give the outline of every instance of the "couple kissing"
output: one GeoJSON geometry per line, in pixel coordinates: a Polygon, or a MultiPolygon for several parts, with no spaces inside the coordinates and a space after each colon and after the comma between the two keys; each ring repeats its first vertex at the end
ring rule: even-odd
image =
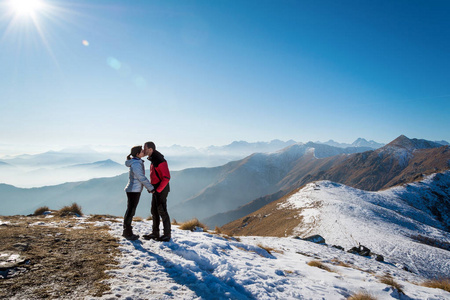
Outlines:
{"type": "Polygon", "coordinates": [[[167,197],[170,190],[169,182],[170,180],[170,174],[167,162],[162,154],[156,150],[156,145],[152,142],[145,142],[144,147],[136,146],[131,149],[130,153],[127,157],[125,164],[129,169],[129,178],[128,183],[125,189],[127,196],[127,209],[124,218],[123,229],[123,237],[130,240],[137,240],[140,236],[133,233],[131,224],[144,186],[151,195],[152,193],[151,212],[153,224],[151,233],[143,235],[143,239],[153,239],[166,242],[171,240],[171,227],[170,218],[167,209],[167,197]],[[150,181],[145,175],[144,160],[141,160],[145,155],[151,163],[150,168],[150,181]],[[160,217],[163,222],[163,235],[160,237],[160,217]]]}

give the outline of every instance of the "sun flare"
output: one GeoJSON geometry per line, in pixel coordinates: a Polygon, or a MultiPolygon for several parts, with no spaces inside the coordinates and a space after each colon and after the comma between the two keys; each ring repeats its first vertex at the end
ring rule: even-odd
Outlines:
{"type": "Polygon", "coordinates": [[[20,15],[32,15],[36,13],[38,11],[43,8],[44,4],[41,0],[10,0],[10,5],[14,11],[16,13],[20,15]]]}

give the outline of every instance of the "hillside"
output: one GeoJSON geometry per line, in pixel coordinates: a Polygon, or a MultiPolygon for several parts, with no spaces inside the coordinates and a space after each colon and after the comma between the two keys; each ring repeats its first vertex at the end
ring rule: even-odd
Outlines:
{"type": "Polygon", "coordinates": [[[292,186],[301,186],[309,182],[320,180],[329,180],[364,190],[373,191],[384,189],[400,184],[411,182],[421,178],[426,175],[447,170],[450,168],[450,147],[424,140],[410,139],[404,136],[400,136],[389,144],[376,150],[353,154],[341,159],[329,162],[325,160],[318,160],[311,156],[309,162],[305,161],[295,167],[291,173],[284,179],[282,183],[285,187],[292,186]],[[312,170],[305,175],[305,169],[312,170]]]}
{"type": "MultiPolygon", "coordinates": [[[[210,232],[180,230],[179,226],[173,225],[172,241],[165,243],[144,240],[130,241],[121,238],[123,219],[106,216],[89,216],[70,218],[60,218],[52,215],[31,217],[0,217],[0,257],[9,257],[13,262],[1,275],[12,276],[7,279],[0,279],[0,297],[7,299],[42,299],[47,298],[72,299],[273,299],[346,299],[355,294],[366,293],[377,299],[431,299],[442,300],[450,298],[450,293],[440,289],[425,287],[427,277],[403,270],[401,265],[393,264],[389,255],[384,262],[376,261],[374,257],[366,257],[349,253],[327,245],[323,245],[292,238],[248,237],[235,238],[210,232]]],[[[134,231],[140,235],[151,231],[151,221],[134,222],[134,231]]],[[[408,263],[407,258],[402,264],[408,263]]]]}
{"type": "Polygon", "coordinates": [[[427,276],[447,276],[450,272],[450,265],[442,264],[442,261],[450,261],[450,170],[444,173],[431,175],[419,182],[378,192],[367,192],[328,181],[322,181],[311,183],[287,196],[269,204],[247,216],[223,226],[223,229],[238,235],[279,236],[296,236],[305,237],[317,234],[325,238],[327,243],[341,246],[347,249],[361,244],[397,263],[404,262],[409,270],[427,276]]]}
{"type": "MultiPolygon", "coordinates": [[[[323,155],[317,155],[317,149],[312,144],[310,149],[290,166],[290,171],[276,184],[272,194],[264,195],[265,199],[269,199],[273,201],[297,188],[314,181],[323,180],[329,180],[364,190],[375,191],[392,187],[396,185],[407,183],[422,179],[426,175],[450,169],[450,147],[424,140],[411,139],[401,136],[384,147],[378,149],[360,153],[335,155],[327,157],[323,155]]],[[[210,226],[220,226],[249,214],[249,208],[257,210],[269,202],[261,200],[259,196],[237,208],[203,219],[210,226]]]]}
{"type": "MultiPolygon", "coordinates": [[[[306,144],[298,143],[274,153],[256,153],[242,160],[231,163],[219,168],[214,176],[210,178],[209,184],[192,196],[184,199],[175,197],[175,201],[169,204],[169,208],[173,217],[177,219],[184,220],[194,217],[201,218],[206,218],[216,214],[235,209],[250,202],[254,199],[275,193],[281,190],[290,191],[296,186],[282,186],[283,179],[298,165],[302,165],[305,156],[313,156],[318,159],[324,159],[328,158],[332,161],[343,159],[348,154],[366,150],[366,148],[339,148],[310,142],[306,144]]],[[[174,177],[173,184],[174,190],[184,185],[184,181],[178,181],[174,177]]],[[[306,174],[311,171],[307,166],[301,173],[306,174]]]]}

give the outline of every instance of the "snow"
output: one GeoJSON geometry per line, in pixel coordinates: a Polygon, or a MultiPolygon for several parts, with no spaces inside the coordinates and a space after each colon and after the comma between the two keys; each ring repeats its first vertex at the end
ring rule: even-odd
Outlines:
{"type": "MultiPolygon", "coordinates": [[[[63,226],[81,230],[88,224],[96,226],[109,226],[111,235],[118,239],[121,255],[117,256],[118,265],[106,272],[111,276],[105,282],[112,288],[101,297],[88,296],[84,299],[345,299],[358,292],[366,292],[377,299],[450,299],[450,293],[443,290],[420,286],[427,278],[450,277],[450,251],[418,243],[411,236],[419,234],[437,239],[445,243],[450,243],[449,233],[428,213],[423,199],[430,199],[432,192],[448,193],[450,172],[432,175],[420,182],[379,192],[367,192],[328,181],[312,182],[278,205],[278,209],[295,209],[299,211],[297,233],[304,235],[319,234],[325,238],[327,244],[317,244],[293,237],[233,237],[201,231],[198,227],[194,232],[182,230],[176,225],[172,225],[172,240],[166,243],[142,240],[130,241],[121,237],[123,219],[119,218],[96,222],[88,221],[90,216],[76,217],[77,223],[68,225],[66,221],[52,222],[35,222],[29,226],[63,226]],[[364,257],[334,248],[332,244],[342,246],[346,249],[361,244],[370,248],[373,252],[384,256],[385,262],[380,262],[371,257],[364,257]],[[401,295],[390,286],[381,283],[380,278],[389,274],[402,288],[406,295],[401,295]],[[308,265],[312,261],[318,261],[332,270],[330,271],[308,265]],[[410,271],[404,270],[405,265],[410,271]]],[[[152,232],[152,221],[145,220],[133,223],[133,232],[140,235],[152,232]]]]}
{"type": "MultiPolygon", "coordinates": [[[[122,254],[118,259],[118,268],[108,271],[112,277],[106,281],[111,287],[111,291],[100,299],[285,299],[345,299],[355,292],[366,291],[378,299],[398,299],[398,294],[390,287],[380,282],[379,277],[389,273],[402,286],[409,299],[450,299],[450,293],[437,289],[426,288],[417,284],[424,281],[423,277],[403,270],[390,263],[384,263],[342,251],[329,246],[316,244],[292,238],[258,237],[246,237],[232,238],[206,232],[197,232],[183,231],[173,224],[172,231],[172,241],[165,243],[143,240],[129,241],[121,237],[122,223],[106,221],[98,223],[110,226],[112,235],[118,237],[122,254]],[[335,272],[329,272],[306,264],[312,260],[319,260],[335,272]],[[333,265],[334,259],[347,263],[348,267],[333,265]],[[270,253],[260,247],[271,248],[270,253]]],[[[151,221],[133,222],[135,233],[141,235],[151,232],[151,221]]],[[[99,299],[92,296],[86,299],[99,299]]]]}
{"type": "MultiPolygon", "coordinates": [[[[387,261],[406,267],[414,273],[430,278],[441,277],[449,277],[450,271],[450,251],[420,243],[412,238],[419,235],[439,240],[440,242],[450,244],[450,234],[444,230],[442,225],[430,215],[426,213],[426,209],[420,210],[416,208],[421,206],[418,202],[428,191],[422,187],[422,194],[416,195],[417,190],[410,193],[411,185],[404,187],[399,187],[379,192],[367,192],[328,181],[319,181],[308,185],[279,205],[278,209],[300,209],[300,215],[303,219],[299,226],[293,232],[302,237],[318,234],[325,238],[326,243],[340,246],[349,249],[360,244],[366,246],[374,253],[383,255],[387,261]],[[408,202],[415,203],[412,207],[408,202]]],[[[446,172],[444,178],[448,178],[450,173],[446,172]]],[[[426,180],[413,186],[426,183],[426,180]]],[[[433,178],[427,178],[428,182],[433,178]]]]}

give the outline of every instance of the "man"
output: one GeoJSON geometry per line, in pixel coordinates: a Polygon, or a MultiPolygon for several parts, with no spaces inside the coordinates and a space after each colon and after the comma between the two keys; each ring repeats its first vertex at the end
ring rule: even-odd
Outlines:
{"type": "Polygon", "coordinates": [[[150,173],[150,182],[155,188],[152,196],[151,211],[153,222],[152,234],[143,235],[143,239],[156,239],[160,241],[170,241],[171,237],[171,224],[169,215],[167,209],[167,197],[170,190],[169,182],[170,180],[170,174],[167,162],[162,154],[156,150],[156,145],[152,142],[148,142],[144,144],[144,154],[148,156],[148,160],[151,160],[150,173]],[[159,224],[160,226],[160,217],[163,221],[164,233],[160,238],[159,224]]]}

